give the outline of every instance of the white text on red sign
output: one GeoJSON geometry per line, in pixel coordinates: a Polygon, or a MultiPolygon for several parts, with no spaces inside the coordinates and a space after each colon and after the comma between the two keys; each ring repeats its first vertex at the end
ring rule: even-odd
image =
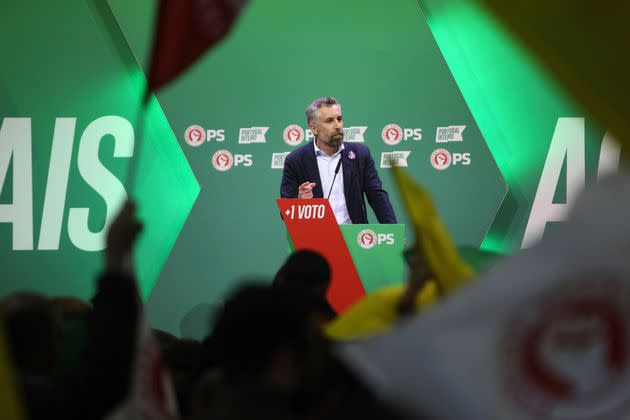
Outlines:
{"type": "Polygon", "coordinates": [[[296,218],[300,220],[317,219],[323,219],[325,215],[325,206],[320,204],[321,205],[313,204],[306,204],[304,205],[293,205],[285,211],[285,214],[292,219],[292,220],[296,218]]]}

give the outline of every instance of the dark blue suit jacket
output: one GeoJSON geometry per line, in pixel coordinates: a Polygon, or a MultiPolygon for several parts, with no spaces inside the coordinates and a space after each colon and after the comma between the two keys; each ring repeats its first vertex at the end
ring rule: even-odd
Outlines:
{"type": "MultiPolygon", "coordinates": [[[[368,148],[362,144],[352,143],[344,143],[344,149],[341,156],[342,161],[344,190],[348,211],[353,224],[368,223],[364,200],[364,194],[377,217],[379,223],[396,223],[396,218],[387,193],[383,188],[372,158],[368,148]],[[355,159],[350,159],[348,155],[350,151],[354,152],[355,159]]],[[[324,198],[313,142],[309,142],[290,153],[286,158],[280,192],[281,198],[297,198],[299,185],[307,181],[317,183],[312,192],[315,198],[324,198]]]]}

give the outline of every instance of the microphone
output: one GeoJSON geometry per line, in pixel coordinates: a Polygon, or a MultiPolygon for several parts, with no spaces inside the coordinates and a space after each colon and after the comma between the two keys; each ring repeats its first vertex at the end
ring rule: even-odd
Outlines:
{"type": "Polygon", "coordinates": [[[342,160],[342,157],[340,153],[338,164],[337,163],[335,171],[334,175],[329,191],[327,198],[327,200],[330,196],[335,180],[340,168],[342,160]]]}

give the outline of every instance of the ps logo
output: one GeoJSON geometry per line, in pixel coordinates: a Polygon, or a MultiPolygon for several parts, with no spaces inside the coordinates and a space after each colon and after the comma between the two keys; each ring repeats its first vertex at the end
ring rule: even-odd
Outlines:
{"type": "Polygon", "coordinates": [[[382,140],[387,144],[393,146],[398,144],[402,141],[412,139],[417,141],[422,139],[422,128],[402,128],[398,125],[393,123],[385,126],[381,133],[382,140]]]}
{"type": "Polygon", "coordinates": [[[204,128],[198,125],[193,125],[188,127],[185,131],[185,141],[190,145],[194,147],[199,146],[204,143],[205,139],[205,132],[204,128]]]}
{"type": "Polygon", "coordinates": [[[373,230],[369,229],[361,230],[357,236],[357,241],[360,247],[364,249],[370,249],[377,245],[385,244],[388,245],[393,245],[395,241],[394,240],[394,234],[390,233],[389,234],[383,233],[376,234],[373,230]]]}
{"type": "Polygon", "coordinates": [[[224,172],[228,170],[233,166],[243,166],[248,167],[252,166],[253,162],[251,154],[237,154],[233,155],[229,151],[225,150],[219,150],[213,154],[212,159],[212,163],[215,168],[216,169],[221,172],[224,172]]]}
{"type": "Polygon", "coordinates": [[[389,234],[379,233],[377,236],[377,244],[382,244],[393,245],[394,243],[394,234],[389,234]]]}
{"type": "Polygon", "coordinates": [[[185,131],[184,137],[186,142],[193,147],[197,147],[203,144],[206,140],[210,141],[214,140],[218,142],[221,142],[225,140],[225,129],[210,129],[206,131],[202,126],[198,125],[190,125],[185,131]]]}
{"type": "Polygon", "coordinates": [[[253,163],[251,154],[235,154],[234,157],[234,165],[237,166],[241,165],[246,167],[250,167],[253,163]]]}
{"type": "Polygon", "coordinates": [[[453,153],[453,165],[456,165],[460,163],[463,165],[470,165],[471,161],[470,157],[470,153],[453,153]]]}
{"type": "Polygon", "coordinates": [[[225,131],[224,129],[212,130],[214,129],[211,129],[207,130],[207,135],[208,141],[214,140],[218,142],[221,142],[225,140],[225,131]]]}
{"type": "Polygon", "coordinates": [[[295,146],[299,144],[303,141],[305,137],[304,130],[298,125],[293,124],[286,127],[283,133],[283,138],[286,143],[291,146],[295,146]]]}
{"type": "Polygon", "coordinates": [[[442,171],[448,168],[452,165],[458,165],[458,164],[466,166],[471,164],[471,158],[469,152],[463,153],[455,153],[451,154],[448,150],[442,148],[438,148],[432,153],[430,157],[430,161],[433,167],[438,170],[442,171]]]}
{"type": "Polygon", "coordinates": [[[376,245],[376,235],[374,231],[369,229],[365,229],[360,231],[357,237],[357,241],[360,246],[365,249],[370,249],[376,245]]]}

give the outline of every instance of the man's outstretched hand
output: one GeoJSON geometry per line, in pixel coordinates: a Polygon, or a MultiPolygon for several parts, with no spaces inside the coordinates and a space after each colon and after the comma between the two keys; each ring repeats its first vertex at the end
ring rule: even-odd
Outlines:
{"type": "Polygon", "coordinates": [[[106,270],[110,272],[120,272],[124,271],[126,262],[130,260],[133,245],[142,229],[142,225],[136,217],[136,207],[133,201],[128,200],[124,204],[119,213],[111,224],[107,234],[105,255],[106,261],[106,270]]]}
{"type": "Polygon", "coordinates": [[[313,194],[312,190],[316,185],[316,183],[309,182],[307,181],[300,185],[298,191],[298,198],[313,198],[313,194]]]}

